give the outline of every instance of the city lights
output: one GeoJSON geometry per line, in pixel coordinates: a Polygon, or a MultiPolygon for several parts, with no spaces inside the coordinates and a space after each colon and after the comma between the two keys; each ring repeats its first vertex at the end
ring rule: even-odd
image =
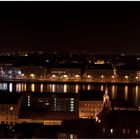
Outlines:
{"type": "Polygon", "coordinates": [[[87,79],[88,77],[89,79],[93,77],[91,75],[87,75],[87,79]]]}
{"type": "Polygon", "coordinates": [[[39,1],[30,3],[22,2],[0,2],[1,21],[0,40],[0,138],[5,139],[78,139],[140,139],[140,46],[140,2],[99,2],[93,1],[75,2],[46,2],[39,1]]]}
{"type": "Polygon", "coordinates": [[[137,76],[134,78],[137,80],[140,78],[137,76]]]}
{"type": "Polygon", "coordinates": [[[112,77],[111,75],[112,79],[116,79],[115,78],[114,74],[112,77]]]}
{"type": "Polygon", "coordinates": [[[11,112],[14,108],[15,107],[10,107],[11,112]]]}
{"type": "Polygon", "coordinates": [[[33,80],[35,78],[35,74],[30,74],[30,76],[33,80]]]}
{"type": "Polygon", "coordinates": [[[101,79],[104,79],[105,76],[103,75],[101,75],[101,79]]]}
{"type": "Polygon", "coordinates": [[[127,81],[129,77],[126,75],[125,78],[127,81]]]}

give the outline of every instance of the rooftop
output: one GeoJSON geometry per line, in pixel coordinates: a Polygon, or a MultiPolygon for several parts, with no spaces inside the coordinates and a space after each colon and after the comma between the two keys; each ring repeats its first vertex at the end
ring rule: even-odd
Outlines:
{"type": "Polygon", "coordinates": [[[83,90],[79,91],[79,100],[82,101],[103,101],[103,99],[104,91],[88,90],[83,90]]]}
{"type": "Polygon", "coordinates": [[[26,113],[26,112],[19,114],[19,119],[25,119],[40,120],[65,120],[65,119],[67,120],[73,118],[77,118],[78,116],[78,112],[61,112],[63,111],[52,112],[44,111],[40,112],[34,111],[30,111],[32,112],[26,113]]]}
{"type": "Polygon", "coordinates": [[[117,100],[119,99],[114,99],[116,100],[112,100],[112,105],[115,107],[122,107],[131,108],[135,108],[136,106],[132,103],[128,101],[121,99],[117,100]]]}
{"type": "Polygon", "coordinates": [[[140,111],[126,111],[128,110],[123,111],[118,110],[116,111],[112,111],[109,116],[109,123],[110,127],[114,128],[115,126],[115,128],[119,127],[128,128],[140,128],[140,118],[139,120],[140,116],[140,111]]]}
{"type": "Polygon", "coordinates": [[[4,93],[0,93],[0,104],[17,104],[19,100],[22,95],[21,94],[17,94],[7,93],[8,94],[4,93]]]}
{"type": "Polygon", "coordinates": [[[74,93],[56,93],[52,92],[51,94],[51,92],[47,93],[40,93],[38,94],[37,92],[35,93],[30,94],[34,97],[41,97],[52,98],[52,97],[56,98],[54,97],[59,98],[78,98],[78,94],[74,93]]]}

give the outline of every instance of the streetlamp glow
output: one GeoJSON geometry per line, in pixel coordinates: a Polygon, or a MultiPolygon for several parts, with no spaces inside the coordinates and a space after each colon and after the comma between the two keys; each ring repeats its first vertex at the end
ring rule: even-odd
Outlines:
{"type": "Polygon", "coordinates": [[[115,77],[114,75],[110,77],[112,77],[113,80],[115,77]]]}
{"type": "Polygon", "coordinates": [[[87,75],[87,78],[91,78],[91,75],[87,75]]]}
{"type": "Polygon", "coordinates": [[[35,74],[30,74],[30,76],[33,80],[35,78],[35,74]]]}
{"type": "Polygon", "coordinates": [[[140,78],[137,76],[134,78],[137,80],[140,78]]]}
{"type": "Polygon", "coordinates": [[[128,76],[126,74],[125,79],[128,79],[128,76]]]}
{"type": "Polygon", "coordinates": [[[101,75],[101,79],[104,79],[104,75],[101,75]]]}

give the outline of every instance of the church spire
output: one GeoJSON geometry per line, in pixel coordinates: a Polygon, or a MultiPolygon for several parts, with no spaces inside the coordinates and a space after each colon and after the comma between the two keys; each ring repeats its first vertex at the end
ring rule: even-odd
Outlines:
{"type": "Polygon", "coordinates": [[[108,91],[107,82],[106,84],[105,93],[103,97],[103,104],[105,108],[111,108],[109,94],[108,96],[108,91]]]}
{"type": "Polygon", "coordinates": [[[108,93],[108,89],[107,84],[106,82],[105,94],[106,96],[108,93]]]}

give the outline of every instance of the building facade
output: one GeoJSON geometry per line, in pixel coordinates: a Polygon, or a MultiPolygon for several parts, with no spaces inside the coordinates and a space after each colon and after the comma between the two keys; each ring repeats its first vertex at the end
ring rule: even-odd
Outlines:
{"type": "Polygon", "coordinates": [[[17,94],[13,95],[9,95],[3,94],[1,92],[0,99],[0,124],[4,124],[13,125],[18,122],[18,117],[19,113],[23,98],[22,95],[17,94]]]}

